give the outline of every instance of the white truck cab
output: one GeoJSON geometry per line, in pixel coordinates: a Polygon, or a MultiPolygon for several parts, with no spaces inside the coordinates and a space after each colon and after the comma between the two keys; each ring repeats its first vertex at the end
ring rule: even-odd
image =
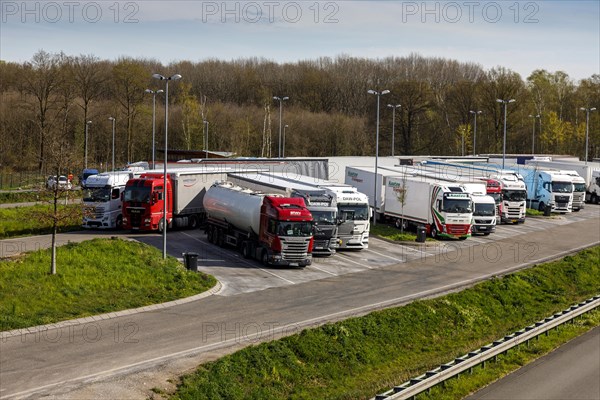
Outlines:
{"type": "Polygon", "coordinates": [[[101,229],[120,228],[122,224],[122,207],[121,194],[125,189],[127,181],[134,176],[134,172],[120,171],[118,172],[107,172],[89,176],[86,180],[86,184],[83,190],[83,221],[82,226],[85,228],[97,228],[101,229]]]}

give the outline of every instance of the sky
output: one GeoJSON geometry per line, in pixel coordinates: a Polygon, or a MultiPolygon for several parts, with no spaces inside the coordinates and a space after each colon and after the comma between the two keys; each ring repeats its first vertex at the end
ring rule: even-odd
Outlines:
{"type": "Polygon", "coordinates": [[[467,0],[463,1],[287,1],[276,0],[254,1],[167,1],[149,0],[127,1],[105,0],[90,1],[62,0],[52,1],[0,0],[0,60],[25,63],[38,51],[63,52],[69,55],[92,54],[102,59],[115,60],[122,56],[160,60],[164,65],[183,60],[197,62],[208,59],[228,60],[256,57],[282,63],[344,55],[376,59],[407,56],[412,53],[479,64],[486,69],[501,66],[519,73],[524,80],[536,69],[565,72],[576,81],[600,73],[600,0],[486,1],[467,0]]]}

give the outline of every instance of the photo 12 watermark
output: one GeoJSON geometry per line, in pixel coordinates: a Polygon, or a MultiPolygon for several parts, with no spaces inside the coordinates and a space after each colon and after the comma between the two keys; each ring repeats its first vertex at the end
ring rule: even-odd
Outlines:
{"type": "Polygon", "coordinates": [[[476,23],[480,22],[491,23],[507,22],[520,23],[539,23],[540,6],[538,2],[498,1],[466,1],[462,2],[450,1],[401,1],[401,23],[413,22],[428,23],[476,23]]]}
{"type": "Polygon", "coordinates": [[[0,22],[5,23],[14,22],[26,24],[57,23],[97,23],[102,22],[125,23],[139,23],[140,2],[127,1],[123,2],[97,1],[65,1],[61,2],[51,1],[2,1],[0,3],[0,22]]]}

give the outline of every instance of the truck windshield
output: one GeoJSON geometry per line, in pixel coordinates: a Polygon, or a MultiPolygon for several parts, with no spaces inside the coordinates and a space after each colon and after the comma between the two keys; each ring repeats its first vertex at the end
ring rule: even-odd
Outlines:
{"type": "Polygon", "coordinates": [[[350,220],[360,221],[369,220],[369,208],[366,204],[364,205],[338,205],[339,217],[344,221],[352,221],[350,220]]]}
{"type": "Polygon", "coordinates": [[[492,197],[494,200],[496,204],[500,204],[502,200],[502,194],[500,193],[489,193],[488,195],[492,197]]]}
{"type": "Polygon", "coordinates": [[[573,184],[570,182],[552,182],[551,186],[553,194],[554,193],[571,193],[573,190],[573,184]]]}
{"type": "Polygon", "coordinates": [[[495,214],[495,204],[479,204],[475,203],[473,215],[478,216],[494,216],[495,214]]]}
{"type": "Polygon", "coordinates": [[[313,210],[310,210],[311,213],[313,217],[314,223],[329,224],[335,224],[336,220],[336,211],[313,210]]]}
{"type": "Polygon", "coordinates": [[[129,187],[129,186],[125,188],[124,195],[124,201],[129,202],[137,202],[148,203],[150,200],[150,187],[129,187]]]}
{"type": "Polygon", "coordinates": [[[87,188],[83,190],[83,201],[88,202],[106,202],[110,200],[111,196],[111,188],[87,188]]]}
{"type": "Polygon", "coordinates": [[[443,207],[442,211],[446,212],[457,213],[472,213],[472,203],[470,199],[464,198],[444,198],[443,203],[443,207]]]}
{"type": "Polygon", "coordinates": [[[574,186],[573,191],[576,192],[586,192],[586,187],[585,183],[574,183],[573,186],[574,186]]]}
{"type": "Polygon", "coordinates": [[[522,190],[503,190],[503,199],[507,201],[525,201],[526,199],[526,191],[522,190]]]}
{"type": "Polygon", "coordinates": [[[281,221],[278,225],[278,234],[281,236],[306,237],[312,236],[313,228],[313,222],[297,222],[281,221]]]}

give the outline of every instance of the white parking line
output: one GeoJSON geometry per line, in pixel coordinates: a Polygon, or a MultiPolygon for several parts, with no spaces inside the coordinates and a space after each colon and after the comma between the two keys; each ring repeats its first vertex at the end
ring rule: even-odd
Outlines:
{"type": "Polygon", "coordinates": [[[330,275],[334,276],[338,276],[337,274],[333,273],[318,267],[313,264],[310,267],[318,270],[330,275]]]}
{"type": "Polygon", "coordinates": [[[389,256],[385,254],[375,251],[371,249],[366,249],[362,251],[364,251],[371,252],[380,256],[385,257],[391,259],[395,261],[402,262],[402,263],[407,261],[395,257],[389,256]]]}
{"type": "Polygon", "coordinates": [[[360,266],[360,267],[368,269],[372,269],[373,268],[363,263],[361,263],[354,261],[349,257],[351,256],[345,255],[345,254],[341,252],[338,252],[335,254],[339,255],[347,261],[360,266]]]}
{"type": "MultiPolygon", "coordinates": [[[[229,256],[236,259],[236,260],[245,264],[252,268],[260,270],[264,272],[291,284],[295,284],[294,282],[283,277],[263,268],[258,267],[255,265],[238,256],[238,255],[234,253],[230,254],[228,253],[229,256]]],[[[198,238],[192,236],[184,232],[181,232],[182,234],[202,243],[206,244],[205,242],[198,238]]]]}

